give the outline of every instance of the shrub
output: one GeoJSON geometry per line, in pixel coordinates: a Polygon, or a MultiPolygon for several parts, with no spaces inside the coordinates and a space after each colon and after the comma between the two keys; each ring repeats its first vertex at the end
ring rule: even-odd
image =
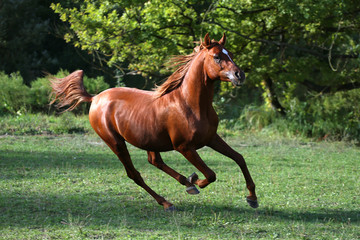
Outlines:
{"type": "MultiPolygon", "coordinates": [[[[15,73],[8,75],[0,71],[0,82],[1,86],[0,91],[0,114],[15,114],[20,115],[23,113],[36,113],[40,112],[47,113],[52,109],[49,105],[50,100],[49,97],[51,90],[48,78],[39,78],[32,82],[30,88],[23,83],[23,80],[19,73],[15,73]]],[[[103,77],[89,78],[85,76],[84,79],[84,84],[86,89],[89,93],[96,94],[110,87],[105,81],[103,77]]],[[[84,104],[76,109],[74,113],[88,113],[89,104],[84,104]]],[[[70,73],[62,70],[56,74],[55,77],[60,78],[67,76],[70,73]]]]}
{"type": "Polygon", "coordinates": [[[330,138],[338,140],[343,139],[360,139],[360,109],[359,105],[360,99],[360,89],[350,90],[352,91],[339,92],[324,95],[320,94],[308,99],[305,103],[295,99],[291,101],[289,110],[287,114],[289,122],[289,126],[295,131],[299,131],[308,136],[319,138],[330,138]]]}
{"type": "MultiPolygon", "coordinates": [[[[236,110],[228,109],[234,113],[241,109],[241,113],[239,117],[234,117],[229,119],[221,118],[220,130],[225,134],[230,134],[229,130],[234,131],[246,129],[246,130],[259,131],[276,132],[281,134],[314,138],[320,140],[330,139],[331,140],[351,140],[360,141],[360,109],[359,105],[360,99],[360,88],[355,90],[345,91],[328,94],[319,94],[315,95],[307,94],[306,98],[300,99],[294,96],[281,100],[286,109],[286,116],[283,116],[273,110],[270,106],[265,103],[259,104],[249,104],[241,108],[239,103],[231,106],[236,110]]],[[[220,114],[225,115],[223,110],[227,105],[218,101],[216,107],[221,110],[220,114]]]]}
{"type": "Polygon", "coordinates": [[[13,114],[20,114],[28,111],[30,107],[29,96],[29,87],[23,84],[23,80],[19,73],[13,73],[9,75],[5,74],[4,72],[0,72],[0,114],[10,113],[13,114]]]}
{"type": "Polygon", "coordinates": [[[84,78],[84,85],[86,90],[91,94],[97,94],[109,88],[109,84],[107,84],[102,76],[99,76],[95,78],[88,78],[86,75],[84,78]]]}
{"type": "Polygon", "coordinates": [[[254,129],[258,129],[260,130],[274,122],[275,119],[277,115],[277,113],[270,108],[269,108],[264,105],[257,107],[253,105],[248,105],[250,106],[245,107],[239,119],[240,123],[241,122],[248,127],[246,128],[254,129]]]}
{"type": "Polygon", "coordinates": [[[32,112],[48,112],[50,108],[49,103],[49,97],[51,90],[51,88],[49,84],[49,80],[46,78],[39,78],[37,79],[31,83],[30,94],[29,93],[30,98],[31,108],[32,112]]]}

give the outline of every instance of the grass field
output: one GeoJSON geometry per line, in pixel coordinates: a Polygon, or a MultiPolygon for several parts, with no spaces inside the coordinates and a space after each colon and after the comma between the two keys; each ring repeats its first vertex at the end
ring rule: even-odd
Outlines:
{"type": "MultiPolygon", "coordinates": [[[[149,185],[156,191],[174,204],[178,210],[174,212],[166,212],[142,189],[128,179],[122,166],[116,157],[100,139],[93,135],[80,135],[0,136],[0,239],[274,239],[360,239],[360,148],[349,143],[310,142],[306,140],[277,137],[270,137],[265,134],[247,134],[226,139],[232,146],[244,155],[256,184],[260,207],[252,210],[244,200],[247,193],[243,177],[235,163],[207,148],[200,150],[200,155],[217,174],[217,181],[204,189],[196,196],[186,194],[185,188],[164,173],[147,163],[147,156],[145,152],[129,146],[135,165],[149,185]]],[[[185,175],[198,171],[176,152],[170,152],[162,155],[165,161],[172,167],[185,175]]]]}

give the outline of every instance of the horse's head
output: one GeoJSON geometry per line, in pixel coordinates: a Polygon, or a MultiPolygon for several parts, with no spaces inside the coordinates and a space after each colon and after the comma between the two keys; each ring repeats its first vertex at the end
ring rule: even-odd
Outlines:
{"type": "Polygon", "coordinates": [[[239,86],[243,84],[245,80],[245,75],[243,71],[235,64],[233,60],[233,56],[224,46],[226,42],[226,38],[225,33],[223,36],[218,42],[210,40],[209,34],[205,34],[204,42],[202,42],[198,51],[205,51],[206,53],[204,63],[204,67],[206,72],[208,76],[211,80],[219,80],[223,81],[232,82],[235,86],[239,86]]]}

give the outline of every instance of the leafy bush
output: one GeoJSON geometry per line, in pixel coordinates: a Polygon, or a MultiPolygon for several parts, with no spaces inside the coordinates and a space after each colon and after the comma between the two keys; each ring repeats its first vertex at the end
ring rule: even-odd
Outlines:
{"type": "Polygon", "coordinates": [[[228,120],[221,122],[234,130],[248,129],[253,130],[276,131],[283,134],[300,135],[304,137],[309,137],[321,140],[329,139],[334,140],[360,140],[360,110],[359,106],[360,98],[360,89],[342,92],[337,92],[333,94],[321,94],[307,97],[306,101],[302,101],[297,98],[291,98],[286,104],[287,109],[286,116],[282,116],[265,104],[261,105],[251,105],[244,107],[240,116],[238,119],[228,120]]]}
{"type": "Polygon", "coordinates": [[[101,76],[99,76],[95,78],[89,78],[86,76],[84,76],[84,86],[87,91],[91,94],[97,94],[109,88],[111,86],[105,82],[103,77],[101,76]]]}
{"type": "MultiPolygon", "coordinates": [[[[19,73],[15,73],[8,75],[0,71],[0,82],[1,86],[0,93],[0,114],[15,114],[20,115],[24,113],[36,113],[41,112],[48,113],[51,109],[49,105],[49,95],[51,91],[48,78],[39,78],[32,82],[30,88],[23,83],[23,80],[19,73]]],[[[91,78],[84,76],[84,83],[86,90],[90,93],[96,94],[110,87],[105,81],[103,77],[91,78]]],[[[88,109],[88,104],[84,104],[75,111],[77,113],[87,113],[88,109]]],[[[54,77],[61,78],[66,76],[70,73],[66,71],[60,71],[54,77]]]]}
{"type": "Polygon", "coordinates": [[[23,80],[19,73],[14,73],[10,75],[5,74],[4,72],[0,72],[0,114],[3,113],[20,114],[24,112],[28,111],[30,105],[29,98],[29,87],[23,84],[23,80]]]}
{"type": "Polygon", "coordinates": [[[360,141],[360,89],[324,94],[314,94],[298,88],[289,88],[289,93],[286,98],[281,98],[281,104],[286,108],[285,117],[273,110],[270,104],[266,101],[259,101],[260,95],[256,92],[244,94],[240,91],[225,85],[225,88],[221,86],[214,103],[216,110],[219,114],[221,122],[219,129],[223,135],[233,135],[239,130],[264,131],[270,134],[274,133],[289,136],[295,136],[308,137],[320,140],[330,139],[331,140],[351,140],[360,141]]]}
{"type": "Polygon", "coordinates": [[[45,112],[49,111],[50,108],[49,103],[49,95],[51,91],[51,88],[49,84],[49,80],[46,78],[39,78],[37,79],[31,83],[30,94],[30,101],[32,109],[32,112],[45,112]]]}
{"type": "Polygon", "coordinates": [[[247,128],[254,129],[260,129],[260,130],[274,122],[275,119],[277,115],[277,113],[271,109],[267,108],[265,105],[258,107],[257,107],[253,105],[248,105],[250,106],[245,107],[239,119],[244,125],[246,124],[247,128]]]}
{"type": "Polygon", "coordinates": [[[292,99],[287,116],[290,129],[291,128],[296,132],[309,136],[319,138],[330,138],[338,140],[341,139],[360,139],[360,110],[359,106],[360,98],[360,89],[350,91],[340,92],[333,94],[322,95],[324,94],[317,95],[310,98],[305,102],[300,101],[297,99],[292,99]]]}

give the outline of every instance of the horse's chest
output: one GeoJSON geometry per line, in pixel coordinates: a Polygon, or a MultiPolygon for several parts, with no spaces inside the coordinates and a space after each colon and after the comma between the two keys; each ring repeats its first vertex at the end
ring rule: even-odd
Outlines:
{"type": "Polygon", "coordinates": [[[207,144],[213,137],[216,133],[218,124],[218,119],[216,113],[215,114],[200,116],[202,117],[197,117],[193,116],[188,118],[188,122],[187,126],[182,129],[180,129],[185,141],[189,143],[191,143],[197,146],[197,147],[201,147],[207,144]]]}
{"type": "Polygon", "coordinates": [[[208,138],[212,138],[212,136],[216,133],[217,129],[217,121],[212,121],[209,120],[205,121],[199,121],[196,125],[193,130],[193,138],[195,139],[199,139],[203,141],[207,142],[208,138]]]}

